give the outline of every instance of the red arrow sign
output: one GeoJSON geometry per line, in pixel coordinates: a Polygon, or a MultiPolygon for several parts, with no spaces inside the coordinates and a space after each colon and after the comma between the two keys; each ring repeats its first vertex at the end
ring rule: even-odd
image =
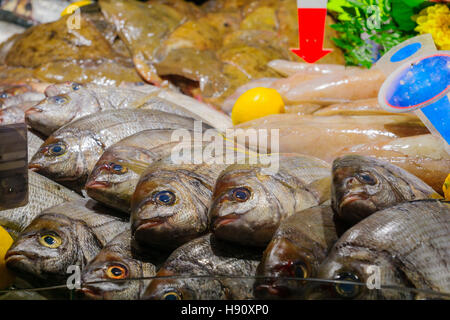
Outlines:
{"type": "Polygon", "coordinates": [[[333,50],[324,50],[323,47],[325,28],[325,21],[327,14],[327,8],[299,8],[298,11],[299,33],[299,49],[291,49],[291,51],[309,63],[314,63],[332,51],[333,50]]]}

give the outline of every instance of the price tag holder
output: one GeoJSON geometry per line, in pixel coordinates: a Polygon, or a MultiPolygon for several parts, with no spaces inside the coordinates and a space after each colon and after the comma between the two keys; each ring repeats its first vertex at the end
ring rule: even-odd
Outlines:
{"type": "Polygon", "coordinates": [[[27,128],[25,123],[5,125],[0,126],[0,210],[12,209],[26,205],[28,202],[28,169],[27,132],[27,128]]]}

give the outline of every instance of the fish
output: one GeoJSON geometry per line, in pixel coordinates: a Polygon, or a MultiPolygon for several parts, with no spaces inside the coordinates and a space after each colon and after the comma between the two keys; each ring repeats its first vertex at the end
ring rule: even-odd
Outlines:
{"type": "Polygon", "coordinates": [[[2,102],[2,108],[5,108],[18,105],[29,102],[33,102],[36,104],[46,97],[45,96],[45,95],[39,92],[38,92],[28,91],[30,92],[26,92],[16,95],[12,95],[5,98],[2,102]]]}
{"type": "MultiPolygon", "coordinates": [[[[381,87],[386,78],[383,72],[376,69],[364,70],[365,69],[357,70],[345,70],[345,72],[316,77],[304,82],[304,77],[300,77],[299,86],[292,82],[290,85],[291,90],[284,92],[282,95],[286,103],[314,103],[324,105],[349,102],[353,100],[359,100],[372,98],[376,98],[381,87]]],[[[298,77],[296,74],[291,77],[298,77]]]]}
{"type": "Polygon", "coordinates": [[[87,199],[80,199],[55,206],[42,211],[21,233],[18,238],[7,252],[5,258],[7,268],[11,270],[34,286],[44,286],[65,284],[67,279],[67,267],[72,266],[79,266],[81,269],[99,253],[100,249],[116,236],[129,228],[128,221],[113,211],[104,208],[94,201],[87,199]]]}
{"type": "Polygon", "coordinates": [[[417,200],[402,203],[375,213],[346,231],[335,244],[327,257],[319,267],[318,278],[334,280],[349,281],[348,284],[337,283],[325,285],[311,285],[306,296],[307,299],[413,299],[442,298],[439,293],[448,295],[450,291],[449,265],[450,257],[450,205],[449,201],[433,200],[417,200]],[[414,292],[407,290],[383,290],[384,286],[407,288],[419,290],[427,290],[428,292],[414,292]],[[369,290],[367,283],[379,286],[382,290],[369,290]],[[364,283],[364,285],[354,285],[350,282],[364,283]],[[437,296],[429,293],[432,290],[437,296]]]}
{"type": "Polygon", "coordinates": [[[28,203],[24,206],[12,209],[0,211],[0,225],[6,228],[14,238],[21,232],[44,210],[53,206],[61,204],[65,202],[82,199],[82,197],[76,193],[52,181],[47,178],[29,170],[28,173],[28,186],[29,190],[28,195],[28,203]]]}
{"type": "Polygon", "coordinates": [[[332,188],[332,206],[338,217],[349,224],[351,226],[366,218],[373,213],[393,206],[402,202],[423,199],[428,199],[432,197],[440,197],[432,188],[418,178],[406,171],[386,161],[370,157],[355,155],[347,155],[335,159],[332,166],[332,175],[333,179],[332,188]]]}
{"type": "Polygon", "coordinates": [[[284,76],[289,77],[299,73],[305,74],[322,75],[339,74],[348,71],[356,70],[360,70],[362,68],[356,67],[347,67],[343,65],[335,64],[322,64],[318,63],[312,64],[302,62],[298,62],[286,60],[277,59],[269,62],[268,66],[284,76]]]}
{"type": "Polygon", "coordinates": [[[147,300],[217,300],[232,299],[236,300],[253,299],[253,284],[257,266],[261,255],[259,251],[243,247],[238,247],[217,240],[212,234],[208,234],[191,241],[176,249],[169,257],[158,272],[156,277],[145,290],[142,299],[147,300]],[[175,278],[157,278],[175,276],[175,278]],[[240,278],[233,280],[233,275],[240,278]],[[246,276],[249,279],[241,279],[246,276]]]}
{"type": "Polygon", "coordinates": [[[152,129],[194,129],[194,120],[155,110],[143,110],[123,109],[106,111],[83,117],[72,122],[55,131],[44,143],[29,163],[29,168],[75,190],[80,192],[84,186],[89,175],[98,160],[106,149],[117,142],[140,131],[152,129]]]}
{"type": "MultiPolygon", "coordinates": [[[[85,189],[90,197],[110,207],[129,213],[131,208],[131,198],[138,183],[140,177],[150,164],[171,155],[172,149],[179,144],[178,140],[173,140],[172,137],[174,130],[144,130],[126,138],[109,147],[103,154],[98,161],[89,176],[86,183],[85,189]]],[[[192,135],[194,131],[190,131],[192,135]]]]}
{"type": "Polygon", "coordinates": [[[104,300],[139,300],[145,289],[152,280],[140,280],[142,278],[155,276],[158,266],[164,262],[164,257],[167,258],[167,254],[160,254],[158,257],[154,252],[151,254],[143,252],[137,247],[132,238],[130,230],[127,230],[117,236],[103,247],[94,259],[89,262],[83,270],[81,276],[81,281],[82,285],[80,290],[87,299],[104,300]],[[119,280],[134,279],[136,280],[122,281],[119,280]]]}
{"type": "Polygon", "coordinates": [[[215,236],[219,239],[250,246],[266,246],[269,242],[281,222],[288,217],[298,211],[322,204],[330,199],[330,186],[331,182],[330,165],[319,159],[298,154],[279,154],[279,170],[271,170],[265,163],[251,164],[234,164],[227,167],[218,178],[213,192],[209,214],[211,221],[211,228],[215,236]]]}
{"type": "MultiPolygon", "coordinates": [[[[173,249],[208,232],[210,221],[208,213],[209,204],[216,181],[220,174],[227,166],[226,161],[219,155],[210,161],[188,161],[181,163],[172,155],[151,164],[141,175],[131,200],[131,222],[133,235],[138,243],[144,246],[155,246],[173,249]]],[[[195,155],[197,146],[188,145],[189,150],[195,155]]],[[[206,141],[200,149],[202,155],[206,153],[206,141]]]]}
{"type": "Polygon", "coordinates": [[[329,251],[338,239],[339,229],[334,220],[334,213],[330,205],[321,205],[297,212],[281,222],[271,241],[265,250],[260,264],[257,269],[257,279],[254,286],[255,296],[259,299],[300,299],[304,293],[304,283],[299,279],[306,278],[315,278],[320,264],[326,257],[329,251]],[[299,278],[295,280],[282,279],[284,278],[299,278]]]}
{"type": "Polygon", "coordinates": [[[442,195],[442,186],[450,170],[450,156],[445,149],[447,145],[443,141],[431,134],[424,134],[408,137],[401,137],[389,141],[375,142],[363,144],[358,144],[347,147],[338,152],[336,156],[351,154],[365,155],[387,161],[395,165],[400,167],[421,179],[430,186],[438,193],[442,195]]]}
{"type": "Polygon", "coordinates": [[[339,104],[335,104],[321,108],[313,113],[314,116],[321,116],[344,115],[381,115],[391,115],[393,114],[383,109],[379,106],[377,98],[358,100],[346,103],[339,104]]]}
{"type": "MultiPolygon", "coordinates": [[[[282,153],[299,153],[319,158],[331,163],[340,153],[343,149],[353,147],[361,144],[378,143],[386,143],[398,138],[413,136],[430,133],[424,125],[417,117],[404,114],[400,115],[370,116],[331,116],[323,117],[308,115],[282,114],[275,114],[243,123],[234,127],[236,129],[252,129],[257,130],[264,129],[268,131],[268,141],[271,141],[273,134],[278,134],[279,138],[275,151],[282,153]]],[[[273,148],[265,141],[259,141],[258,147],[269,151],[273,148]]],[[[247,146],[256,151],[256,146],[247,146]]],[[[235,136],[240,137],[239,132],[235,136]]]]}

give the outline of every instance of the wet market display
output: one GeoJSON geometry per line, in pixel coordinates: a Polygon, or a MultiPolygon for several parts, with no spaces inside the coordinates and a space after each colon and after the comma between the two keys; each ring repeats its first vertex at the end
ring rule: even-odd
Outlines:
{"type": "Polygon", "coordinates": [[[0,300],[202,300],[435,299],[450,300],[450,1],[402,0],[331,0],[327,1],[293,0],[97,0],[81,1],[59,0],[0,0],[0,231],[0,300]]]}

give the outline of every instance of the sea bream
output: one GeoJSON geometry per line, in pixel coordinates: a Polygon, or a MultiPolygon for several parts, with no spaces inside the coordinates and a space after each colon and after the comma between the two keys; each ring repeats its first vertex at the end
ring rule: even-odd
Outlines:
{"type": "Polygon", "coordinates": [[[332,205],[339,218],[351,225],[353,225],[375,212],[395,205],[402,202],[422,199],[437,198],[441,198],[432,188],[418,178],[401,168],[382,160],[370,157],[355,155],[348,155],[336,159],[333,163],[332,170],[333,181],[332,186],[332,205]]]}
{"type": "Polygon", "coordinates": [[[152,280],[141,280],[141,278],[155,276],[158,266],[163,263],[167,255],[156,252],[149,253],[142,250],[135,244],[132,238],[130,229],[117,236],[105,245],[95,258],[83,269],[81,280],[82,284],[81,291],[88,299],[121,300],[139,300],[145,289],[152,280]],[[121,281],[127,279],[136,279],[128,281],[121,281]]]}
{"type": "MultiPolygon", "coordinates": [[[[45,177],[31,171],[28,171],[28,183],[29,189],[28,204],[18,208],[0,211],[0,225],[7,228],[10,233],[15,237],[22,231],[45,209],[70,201],[81,199],[82,197],[76,193],[64,187],[45,177]]],[[[23,183],[22,179],[19,183],[23,183]]]]}
{"type": "Polygon", "coordinates": [[[129,224],[126,220],[111,209],[106,209],[92,200],[82,199],[61,204],[45,210],[32,221],[22,232],[6,254],[5,259],[7,267],[33,285],[38,286],[58,285],[65,284],[68,276],[67,268],[72,265],[78,265],[81,269],[98,254],[101,248],[115,237],[129,228],[129,224]]]}
{"type": "Polygon", "coordinates": [[[357,282],[365,285],[356,285],[340,283],[319,285],[313,283],[306,298],[311,299],[331,299],[335,298],[346,299],[405,299],[444,298],[424,291],[420,292],[399,289],[393,290],[383,289],[384,286],[392,286],[429,291],[449,295],[450,291],[450,207],[449,201],[433,200],[418,200],[403,203],[377,212],[368,217],[344,233],[336,243],[327,257],[320,266],[317,277],[323,279],[357,282]],[[382,290],[368,289],[367,283],[380,286],[382,290]]]}
{"type": "Polygon", "coordinates": [[[175,130],[144,130],[122,140],[113,145],[106,150],[96,164],[88,178],[85,188],[90,197],[100,202],[109,206],[125,212],[130,212],[131,202],[131,198],[138,183],[140,177],[150,164],[170,155],[173,149],[179,142],[172,139],[175,130]]]}
{"type": "Polygon", "coordinates": [[[330,199],[330,188],[331,180],[329,164],[317,158],[296,154],[279,154],[279,170],[270,170],[266,164],[234,164],[226,168],[217,180],[212,198],[210,209],[211,226],[214,233],[218,238],[246,245],[266,246],[281,222],[288,217],[298,211],[322,204],[330,199]]]}
{"type": "Polygon", "coordinates": [[[253,290],[253,284],[257,266],[261,256],[260,252],[248,248],[236,246],[217,240],[211,233],[191,241],[176,249],[170,256],[158,272],[156,276],[176,276],[172,278],[155,278],[147,288],[142,298],[147,300],[218,300],[231,299],[235,300],[254,299],[253,290]],[[239,277],[235,280],[233,276],[239,277]]]}
{"type": "Polygon", "coordinates": [[[329,205],[323,205],[297,212],[281,222],[271,241],[265,250],[257,271],[258,278],[255,282],[255,296],[260,299],[298,299],[303,296],[305,283],[301,278],[315,278],[320,264],[326,257],[330,249],[338,239],[338,227],[334,220],[334,213],[329,205]],[[282,278],[298,278],[295,280],[282,278]]]}
{"type": "Polygon", "coordinates": [[[75,190],[79,191],[83,188],[87,178],[100,157],[107,148],[121,140],[138,132],[151,129],[194,129],[194,119],[187,118],[154,110],[140,110],[125,109],[121,110],[105,111],[83,117],[59,129],[46,140],[39,150],[33,157],[29,164],[29,168],[40,173],[75,190]]]}

